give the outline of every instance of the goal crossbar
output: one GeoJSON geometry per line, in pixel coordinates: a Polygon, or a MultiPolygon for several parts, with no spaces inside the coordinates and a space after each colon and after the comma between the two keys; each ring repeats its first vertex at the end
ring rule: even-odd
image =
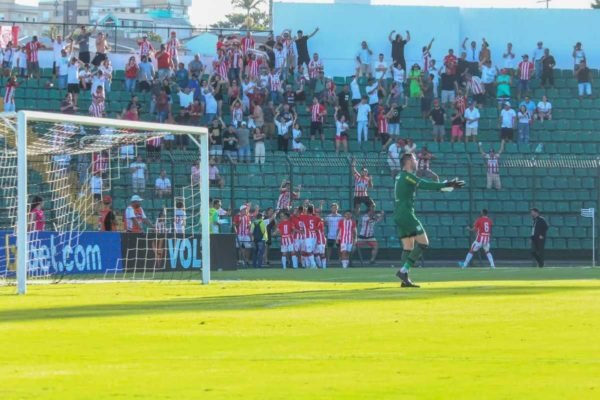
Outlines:
{"type": "Polygon", "coordinates": [[[17,113],[2,113],[4,117],[16,116],[17,122],[16,142],[17,162],[17,215],[16,234],[17,256],[17,294],[25,294],[27,290],[27,271],[29,260],[28,235],[27,229],[29,221],[27,179],[28,170],[27,159],[28,123],[33,122],[43,122],[61,124],[77,124],[95,127],[108,127],[120,129],[133,129],[140,131],[186,135],[200,148],[200,169],[205,172],[201,174],[200,185],[201,240],[202,284],[210,284],[210,227],[208,222],[209,208],[209,173],[208,130],[202,127],[162,124],[146,122],[61,114],[24,110],[17,113]],[[200,141],[195,138],[199,137],[200,141]]]}

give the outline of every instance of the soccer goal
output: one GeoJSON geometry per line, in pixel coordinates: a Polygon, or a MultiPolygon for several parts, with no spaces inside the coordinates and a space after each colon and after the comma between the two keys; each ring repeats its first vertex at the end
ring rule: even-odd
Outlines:
{"type": "Polygon", "coordinates": [[[201,279],[205,285],[210,281],[209,188],[209,159],[207,129],[198,127],[27,111],[0,114],[0,232],[3,237],[0,243],[0,281],[15,282],[18,294],[25,294],[28,282],[91,279],[159,279],[178,269],[185,270],[189,279],[201,279]],[[145,166],[147,188],[132,178],[139,169],[131,168],[137,157],[156,157],[150,154],[148,144],[181,137],[189,142],[185,155],[200,166],[200,179],[185,179],[173,182],[159,190],[152,185],[156,176],[147,177],[149,167],[156,167],[167,158],[171,170],[180,166],[174,151],[164,152],[145,166]]]}

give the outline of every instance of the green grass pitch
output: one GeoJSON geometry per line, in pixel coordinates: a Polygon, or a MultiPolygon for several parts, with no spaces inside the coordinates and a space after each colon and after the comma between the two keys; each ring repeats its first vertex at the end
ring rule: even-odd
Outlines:
{"type": "Polygon", "coordinates": [[[424,286],[420,289],[400,289],[391,268],[316,271],[270,270],[214,273],[214,283],[206,287],[192,282],[173,282],[31,285],[27,297],[14,296],[15,287],[0,287],[0,378],[0,399],[263,399],[600,399],[600,268],[500,268],[496,270],[415,269],[411,277],[424,286]]]}

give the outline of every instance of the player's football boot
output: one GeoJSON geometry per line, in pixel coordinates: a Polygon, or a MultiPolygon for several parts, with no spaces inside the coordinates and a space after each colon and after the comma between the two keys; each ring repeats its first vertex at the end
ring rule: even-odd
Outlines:
{"type": "Polygon", "coordinates": [[[410,287],[419,288],[420,286],[414,283],[409,279],[408,274],[407,272],[404,273],[400,271],[398,271],[396,275],[401,281],[401,287],[410,287]]]}
{"type": "Polygon", "coordinates": [[[462,269],[463,269],[467,267],[465,263],[463,262],[458,262],[458,266],[462,269]]]}

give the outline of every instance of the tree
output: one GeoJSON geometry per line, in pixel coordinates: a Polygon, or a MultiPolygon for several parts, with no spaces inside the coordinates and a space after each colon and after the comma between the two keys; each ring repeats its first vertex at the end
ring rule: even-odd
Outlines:
{"type": "Polygon", "coordinates": [[[254,30],[268,30],[270,26],[270,20],[268,16],[265,12],[260,11],[258,12],[254,12],[248,15],[240,13],[234,13],[225,15],[225,19],[209,26],[216,29],[222,28],[233,29],[244,29],[248,28],[254,30]],[[245,23],[248,17],[250,17],[252,21],[251,25],[247,27],[245,23]]]}
{"type": "Polygon", "coordinates": [[[265,0],[231,0],[231,3],[235,9],[236,8],[244,10],[247,16],[251,16],[251,12],[261,12],[259,6],[264,4],[265,0]]]}
{"type": "Polygon", "coordinates": [[[600,9],[600,0],[594,0],[594,2],[590,4],[591,8],[596,9],[600,9]]]}

